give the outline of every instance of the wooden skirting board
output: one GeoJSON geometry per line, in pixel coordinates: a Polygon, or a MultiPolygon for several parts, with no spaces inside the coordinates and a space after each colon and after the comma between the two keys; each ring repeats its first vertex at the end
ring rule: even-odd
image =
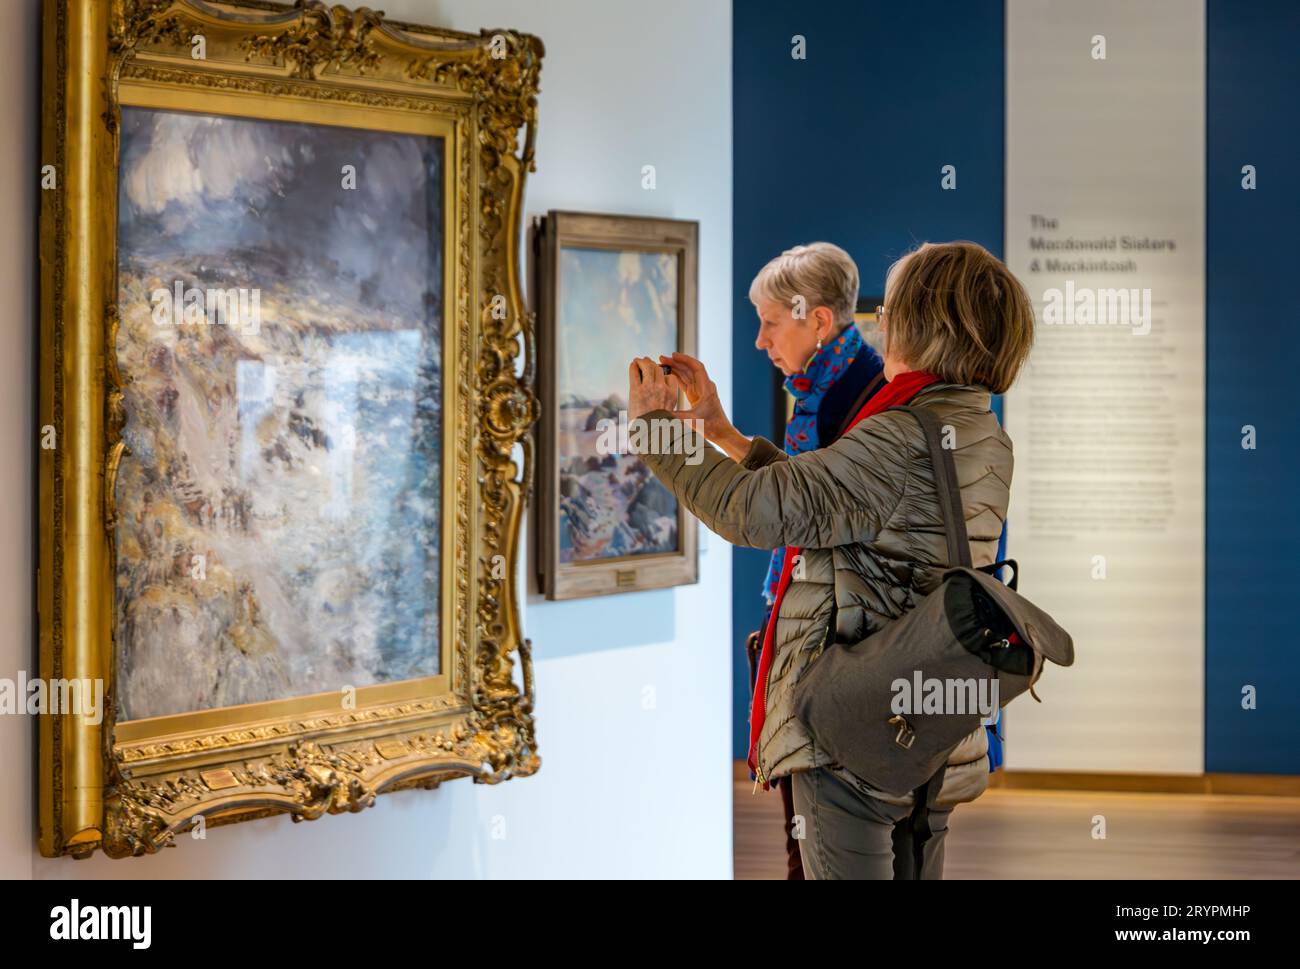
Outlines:
{"type": "MultiPolygon", "coordinates": [[[[1017,790],[1069,790],[1158,793],[1214,794],[1300,797],[1300,775],[1217,773],[1186,775],[1027,771],[999,770],[990,777],[990,787],[1017,790]]],[[[744,761],[733,761],[733,779],[744,780],[750,776],[744,761]]]]}
{"type": "Polygon", "coordinates": [[[1046,771],[1013,771],[999,770],[990,777],[990,787],[1025,790],[1089,790],[1123,792],[1283,796],[1300,797],[1300,776],[1292,775],[1217,773],[1193,775],[1052,772],[1046,771]]]}

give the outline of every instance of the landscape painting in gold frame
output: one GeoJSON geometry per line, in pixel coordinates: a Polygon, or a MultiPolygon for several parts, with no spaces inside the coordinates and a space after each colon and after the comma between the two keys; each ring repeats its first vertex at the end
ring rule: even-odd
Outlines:
{"type": "Polygon", "coordinates": [[[43,162],[57,177],[41,209],[41,395],[39,611],[41,679],[103,690],[102,708],[52,710],[40,718],[40,849],[44,855],[151,854],[187,830],[286,812],[298,821],[370,806],[378,794],[468,776],[488,784],[537,771],[529,642],[521,636],[516,579],[521,514],[532,482],[534,333],[521,299],[517,253],[523,179],[532,166],[541,41],[511,30],[467,34],[388,21],[376,12],[302,0],[293,6],[249,0],[46,0],[43,162]]]}

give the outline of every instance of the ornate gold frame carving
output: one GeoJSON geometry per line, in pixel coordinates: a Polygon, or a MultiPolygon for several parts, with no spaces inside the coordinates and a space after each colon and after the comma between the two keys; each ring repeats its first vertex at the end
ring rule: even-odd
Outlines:
{"type": "Polygon", "coordinates": [[[378,12],[302,0],[291,6],[259,0],[46,0],[45,23],[43,163],[56,167],[57,188],[43,193],[41,216],[41,423],[52,427],[57,447],[39,452],[40,552],[37,578],[41,675],[48,680],[91,678],[107,683],[108,714],[100,725],[69,713],[40,717],[40,852],[87,856],[99,847],[112,858],[153,853],[202,818],[208,826],[288,812],[296,821],[365,808],[382,792],[436,785],[458,775],[490,784],[537,771],[530,647],[520,627],[516,576],[521,516],[533,476],[534,326],[520,292],[518,246],[524,173],[531,170],[542,42],[509,29],[469,34],[388,21],[378,12]],[[124,410],[114,340],[117,325],[116,206],[119,112],[123,103],[227,106],[237,114],[409,130],[434,123],[448,135],[448,294],[445,324],[443,587],[444,676],[359,689],[356,708],[342,710],[335,694],[116,724],[112,721],[115,480],[123,449],[124,410]],[[206,60],[191,57],[194,36],[205,39],[206,60]]]}

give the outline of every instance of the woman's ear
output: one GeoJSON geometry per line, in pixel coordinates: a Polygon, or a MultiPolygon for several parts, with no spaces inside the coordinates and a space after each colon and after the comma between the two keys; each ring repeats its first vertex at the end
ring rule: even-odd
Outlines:
{"type": "Polygon", "coordinates": [[[828,343],[835,337],[835,325],[833,313],[828,307],[820,306],[814,309],[813,314],[815,325],[815,334],[820,346],[828,343]]]}

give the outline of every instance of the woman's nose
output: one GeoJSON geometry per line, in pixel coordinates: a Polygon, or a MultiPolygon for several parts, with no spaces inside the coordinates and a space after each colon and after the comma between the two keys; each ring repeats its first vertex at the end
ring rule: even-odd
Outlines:
{"type": "Polygon", "coordinates": [[[769,345],[770,345],[761,332],[760,332],[756,339],[755,344],[756,349],[762,350],[766,350],[769,345]]]}

